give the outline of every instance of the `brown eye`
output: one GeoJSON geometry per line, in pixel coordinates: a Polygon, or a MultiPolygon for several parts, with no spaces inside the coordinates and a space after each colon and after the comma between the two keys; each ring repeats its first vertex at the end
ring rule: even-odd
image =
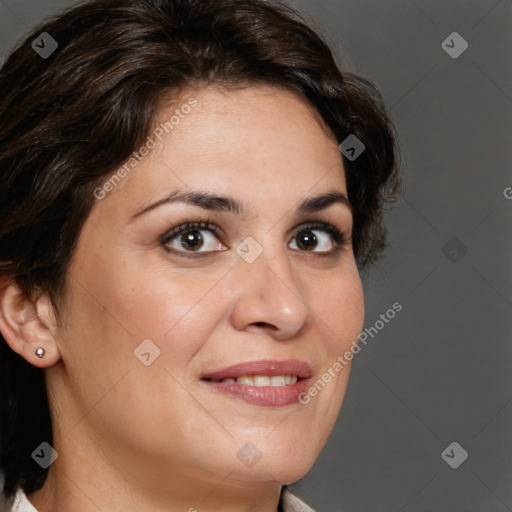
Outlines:
{"type": "Polygon", "coordinates": [[[185,234],[181,235],[181,244],[183,248],[189,250],[196,251],[202,247],[204,243],[204,240],[199,231],[191,231],[185,234]]]}
{"type": "Polygon", "coordinates": [[[348,237],[337,228],[331,224],[324,222],[315,222],[302,227],[292,240],[292,249],[296,249],[300,251],[305,251],[322,254],[334,254],[350,241],[348,237]]]}
{"type": "Polygon", "coordinates": [[[216,233],[220,230],[216,226],[208,222],[188,222],[175,227],[170,231],[161,239],[161,243],[170,251],[178,253],[204,253],[221,251],[226,249],[220,241],[216,233]]]}
{"type": "Polygon", "coordinates": [[[303,231],[299,234],[297,238],[298,240],[298,244],[299,248],[306,250],[311,250],[315,248],[318,242],[316,235],[312,231],[308,230],[309,231],[303,231]]]}

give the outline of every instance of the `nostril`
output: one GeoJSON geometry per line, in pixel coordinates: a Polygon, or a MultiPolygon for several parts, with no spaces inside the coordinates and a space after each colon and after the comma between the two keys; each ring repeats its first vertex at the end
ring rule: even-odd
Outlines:
{"type": "Polygon", "coordinates": [[[263,328],[277,330],[277,327],[273,325],[266,322],[260,321],[262,322],[253,322],[252,325],[263,328]]]}

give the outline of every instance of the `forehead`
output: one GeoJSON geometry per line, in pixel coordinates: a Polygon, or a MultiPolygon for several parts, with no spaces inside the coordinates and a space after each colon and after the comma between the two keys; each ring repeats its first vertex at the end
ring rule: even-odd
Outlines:
{"type": "Polygon", "coordinates": [[[226,195],[239,197],[249,203],[298,201],[310,190],[314,193],[335,187],[342,191],[347,191],[342,159],[335,139],[328,131],[317,112],[300,96],[285,89],[262,85],[257,85],[234,91],[211,87],[199,90],[184,91],[178,100],[162,101],[150,136],[155,140],[151,150],[135,164],[127,176],[106,199],[112,204],[120,201],[127,205],[156,198],[172,189],[181,188],[200,188],[226,195]]]}

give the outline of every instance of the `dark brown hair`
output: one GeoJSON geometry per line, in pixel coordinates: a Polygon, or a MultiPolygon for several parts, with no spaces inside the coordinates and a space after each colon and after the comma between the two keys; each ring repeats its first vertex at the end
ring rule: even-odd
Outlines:
{"type": "MultiPolygon", "coordinates": [[[[187,89],[215,84],[234,89],[260,83],[282,86],[299,94],[315,108],[339,144],[352,133],[365,145],[365,151],[354,161],[344,158],[348,196],[354,212],[353,251],[360,269],[376,261],[387,243],[383,217],[385,205],[397,199],[401,189],[395,132],[376,87],[366,79],[340,71],[327,42],[310,28],[305,18],[283,2],[259,0],[100,0],[85,2],[38,26],[12,51],[0,71],[0,273],[14,279],[29,298],[38,293],[48,293],[58,315],[58,302],[65,288],[67,269],[83,224],[95,200],[92,190],[126,161],[148,136],[162,99],[176,98],[187,89]],[[48,58],[41,58],[31,44],[42,32],[48,33],[59,46],[48,58]]],[[[52,430],[43,369],[33,366],[11,349],[0,335],[0,469],[5,473],[5,495],[11,497],[19,485],[28,495],[43,486],[47,473],[30,456],[42,441],[52,442],[52,430]]]]}

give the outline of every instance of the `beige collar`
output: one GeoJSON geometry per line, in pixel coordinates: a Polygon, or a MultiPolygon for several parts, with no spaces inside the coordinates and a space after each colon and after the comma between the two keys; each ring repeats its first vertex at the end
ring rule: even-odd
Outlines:
{"type": "MultiPolygon", "coordinates": [[[[316,512],[298,498],[287,489],[284,489],[282,499],[282,504],[284,512],[316,512]]],[[[11,512],[38,512],[29,501],[24,492],[20,489],[17,490],[11,510],[11,512]]]]}

